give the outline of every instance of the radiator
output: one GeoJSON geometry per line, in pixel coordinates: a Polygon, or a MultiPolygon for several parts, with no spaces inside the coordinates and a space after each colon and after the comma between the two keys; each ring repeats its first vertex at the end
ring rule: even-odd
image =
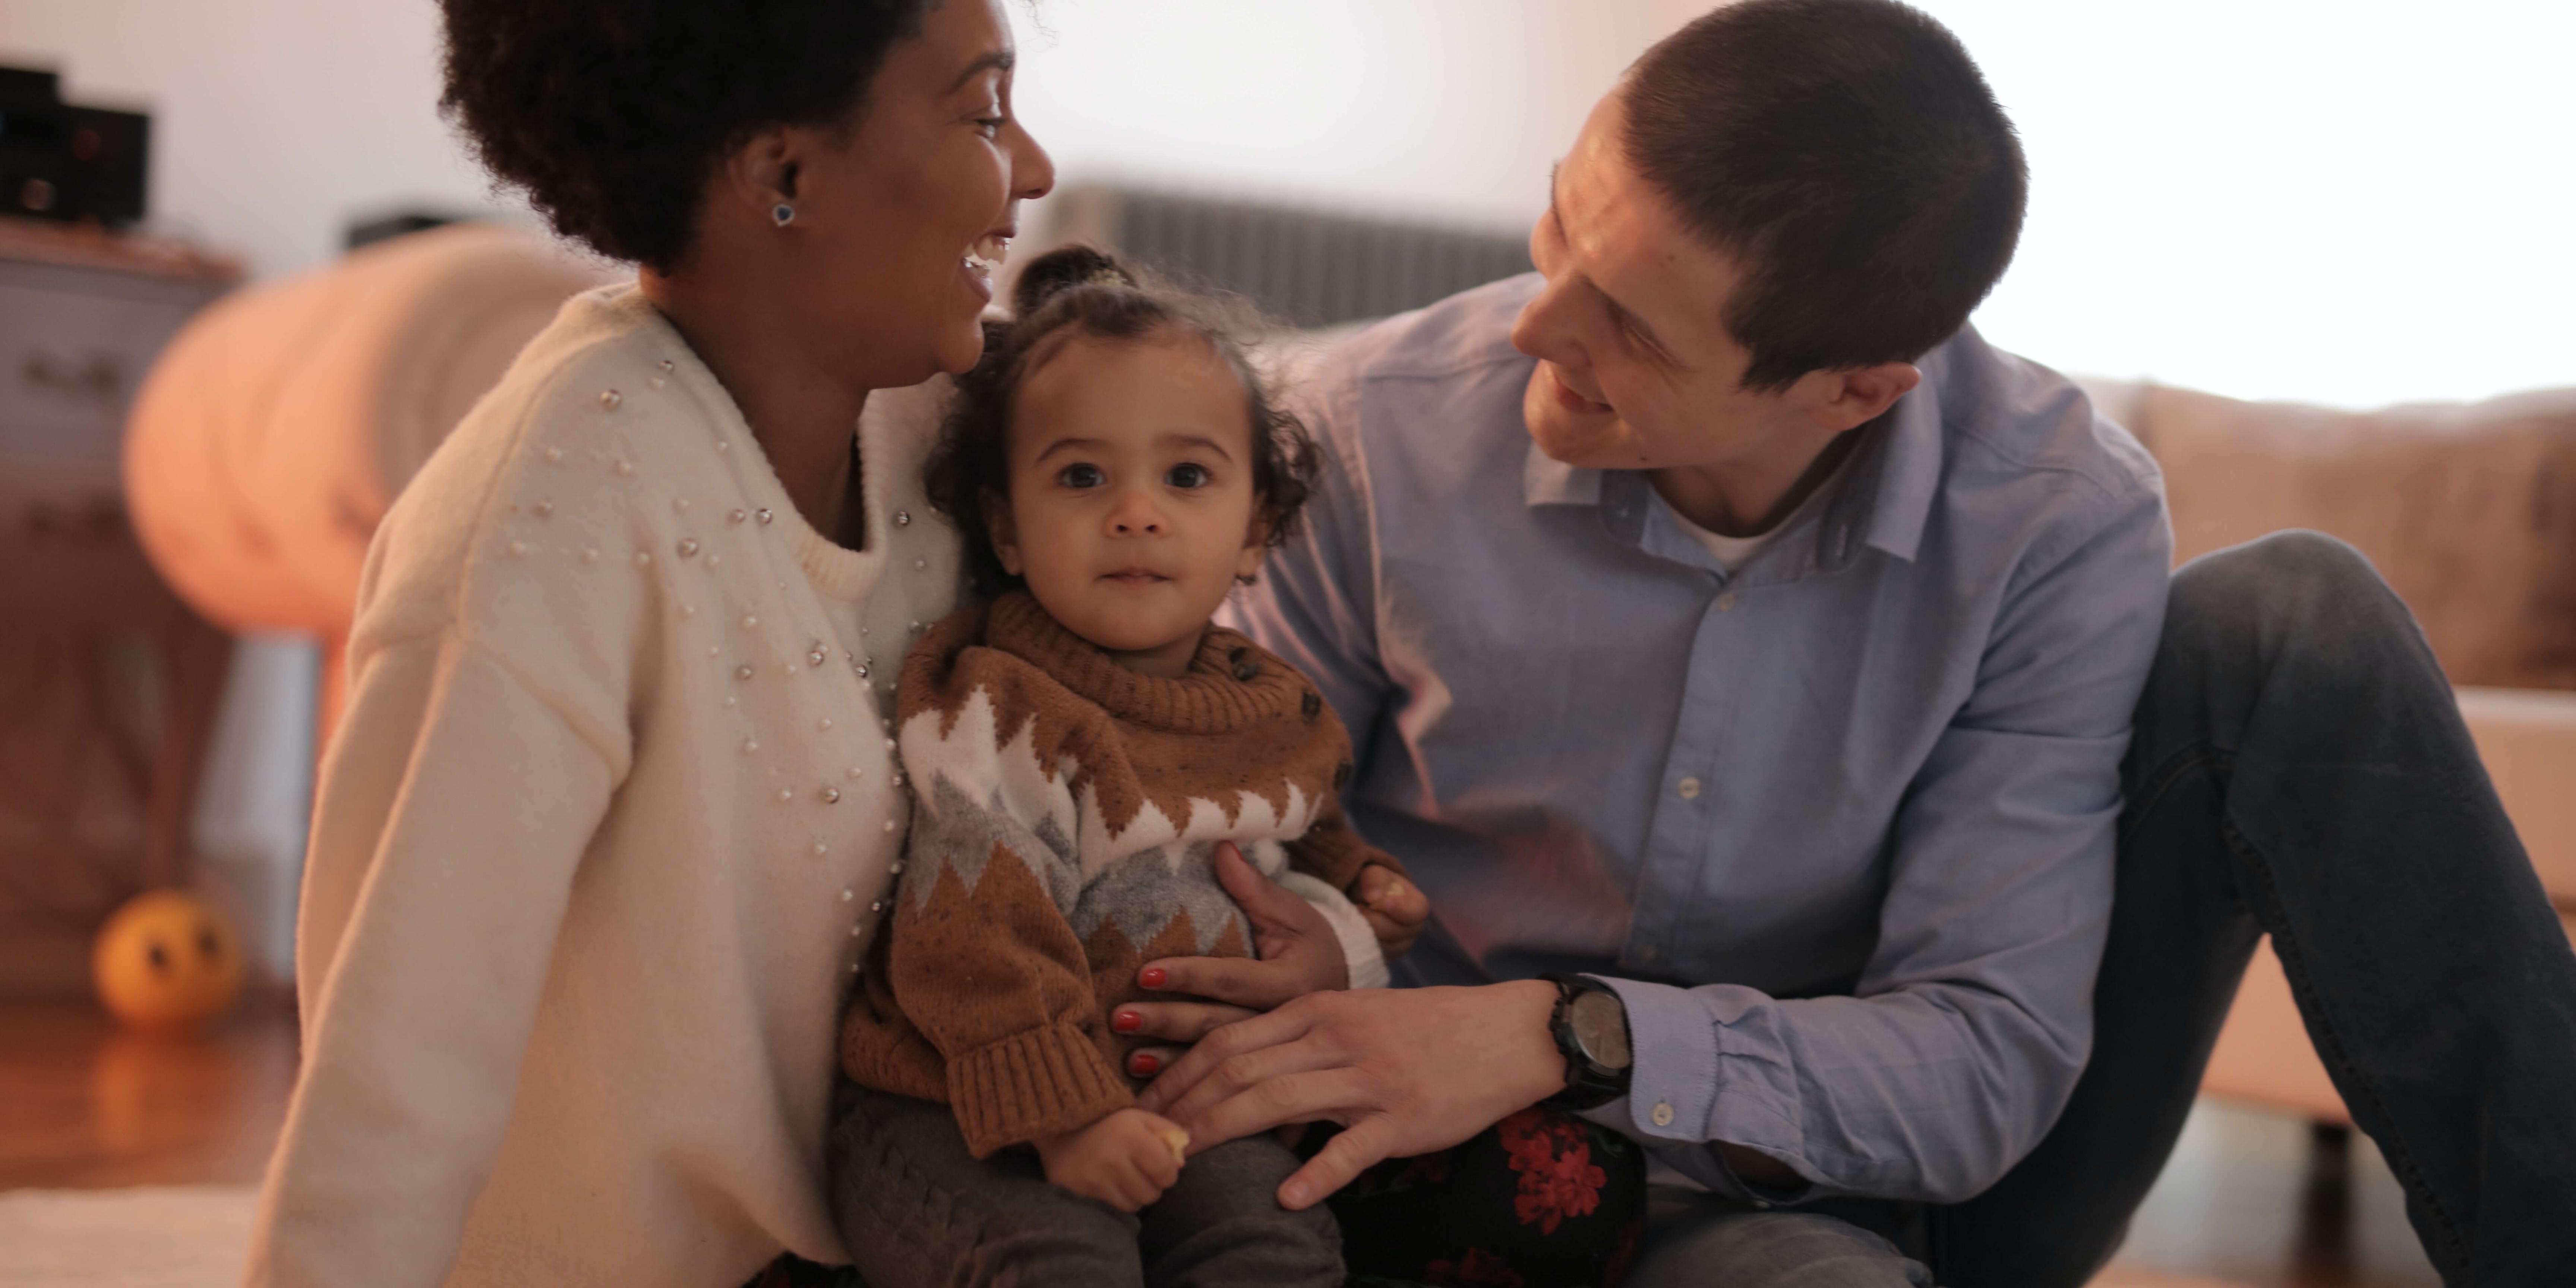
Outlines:
{"type": "Polygon", "coordinates": [[[1425,305],[1463,290],[1531,270],[1525,237],[1519,235],[1154,191],[1094,185],[1071,188],[1049,199],[1035,249],[1077,240],[1115,251],[1183,286],[1237,293],[1279,323],[1310,328],[1384,316],[1425,305]]]}

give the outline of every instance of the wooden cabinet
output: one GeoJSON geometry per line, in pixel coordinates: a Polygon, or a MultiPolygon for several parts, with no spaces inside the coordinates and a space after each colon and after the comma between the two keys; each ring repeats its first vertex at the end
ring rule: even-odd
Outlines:
{"type": "Polygon", "coordinates": [[[90,232],[0,219],[0,995],[66,995],[85,990],[87,939],[110,909],[145,886],[179,880],[186,866],[186,828],[202,747],[227,668],[230,641],[182,605],[153,572],[134,538],[121,496],[124,415],[154,356],[187,319],[233,284],[234,269],[184,251],[90,232]]]}

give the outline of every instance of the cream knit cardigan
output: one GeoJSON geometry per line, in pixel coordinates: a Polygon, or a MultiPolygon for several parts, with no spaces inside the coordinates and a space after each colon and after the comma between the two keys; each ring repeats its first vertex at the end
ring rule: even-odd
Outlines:
{"type": "MultiPolygon", "coordinates": [[[[858,428],[867,524],[863,553],[836,546],[802,521],[726,392],[631,284],[576,296],[465,420],[394,505],[371,546],[349,649],[349,704],[325,760],[308,855],[297,947],[305,1066],[262,1197],[248,1280],[257,1285],[595,1284],[735,1288],[783,1248],[826,1263],[846,1260],[825,1205],[822,1157],[840,1003],[878,923],[910,813],[888,721],[898,666],[913,636],[955,604],[960,546],[919,488],[945,382],[872,396],[858,428]]],[[[1385,981],[1366,923],[1334,891],[1317,890],[1359,985],[1385,981]]]]}
{"type": "Polygon", "coordinates": [[[725,391],[631,284],[575,297],[407,488],[373,541],[349,649],[349,707],[323,765],[297,943],[306,1065],[262,1199],[250,1281],[290,1285],[603,1284],[734,1288],[783,1247],[822,1261],[842,1259],[825,1203],[822,1161],[838,1006],[873,927],[909,810],[882,722],[911,630],[950,611],[959,577],[958,542],[919,491],[935,388],[878,394],[859,425],[867,526],[864,554],[833,545],[802,521],[725,391]]]}

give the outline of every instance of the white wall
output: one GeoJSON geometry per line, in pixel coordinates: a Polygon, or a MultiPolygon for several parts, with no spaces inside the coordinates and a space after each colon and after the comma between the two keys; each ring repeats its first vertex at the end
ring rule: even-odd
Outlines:
{"type": "Polygon", "coordinates": [[[2017,264],[1978,318],[1990,338],[2066,369],[2147,375],[2245,397],[2296,397],[2355,406],[2576,384],[2576,80],[2565,63],[2576,42],[2576,4],[2563,0],[2079,0],[1924,0],[1974,51],[2024,134],[2035,176],[2028,228],[2017,264]]]}
{"type": "MultiPolygon", "coordinates": [[[[1012,6],[1025,50],[1020,106],[1073,178],[1108,175],[1243,185],[1329,201],[1519,224],[1542,198],[1544,166],[1571,135],[1593,97],[1662,25],[1658,0],[1299,0],[1294,5],[1210,0],[1023,0],[1012,6]]],[[[58,65],[73,98],[146,102],[155,110],[154,202],[160,227],[244,253],[262,276],[309,267],[336,253],[346,223],[408,201],[471,209],[492,204],[494,195],[436,112],[438,20],[430,0],[0,0],[0,58],[58,65]]]]}
{"type": "Polygon", "coordinates": [[[1021,113],[1070,178],[1105,176],[1200,187],[1216,184],[1330,204],[1433,214],[1522,228],[1544,206],[1546,174],[1603,88],[1664,29],[1672,0],[1300,0],[1296,3],[1212,3],[1208,0],[1040,0],[1023,29],[1018,94],[1021,113]]]}
{"type": "Polygon", "coordinates": [[[56,65],[72,100],[146,104],[155,114],[151,197],[159,227],[244,255],[255,272],[268,276],[311,266],[337,253],[346,224],[407,202],[469,210],[492,204],[488,186],[438,118],[437,13],[433,0],[0,0],[0,59],[56,65]]]}
{"type": "MultiPolygon", "coordinates": [[[[1994,339],[2064,368],[2156,376],[2245,396],[2295,396],[2354,405],[2576,383],[2575,125],[2559,60],[2576,42],[2576,4],[2545,0],[1923,0],[1968,41],[2026,134],[2036,174],[2031,221],[2019,264],[1978,319],[1994,339]]],[[[1540,208],[1545,172],[1598,92],[1655,36],[1701,10],[1697,0],[1037,0],[1015,6],[1025,52],[1021,107],[1072,178],[1115,177],[1215,186],[1514,227],[1540,208]]],[[[350,219],[408,201],[473,208],[492,196],[435,113],[437,22],[433,0],[0,0],[0,53],[60,62],[74,95],[148,100],[158,109],[155,196],[166,226],[244,252],[263,275],[321,263],[350,219]]]]}

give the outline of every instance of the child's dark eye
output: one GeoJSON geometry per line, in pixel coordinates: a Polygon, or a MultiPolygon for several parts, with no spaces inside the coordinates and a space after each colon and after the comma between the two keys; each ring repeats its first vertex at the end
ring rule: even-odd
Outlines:
{"type": "Polygon", "coordinates": [[[1090,489],[1105,485],[1105,474],[1097,466],[1077,463],[1064,468],[1057,477],[1059,482],[1066,487],[1078,489],[1090,489]]]}
{"type": "Polygon", "coordinates": [[[1207,486],[1212,480],[1210,472],[1206,467],[1193,463],[1184,463],[1174,467],[1167,475],[1167,483],[1171,486],[1184,489],[1194,489],[1207,486]]]}

